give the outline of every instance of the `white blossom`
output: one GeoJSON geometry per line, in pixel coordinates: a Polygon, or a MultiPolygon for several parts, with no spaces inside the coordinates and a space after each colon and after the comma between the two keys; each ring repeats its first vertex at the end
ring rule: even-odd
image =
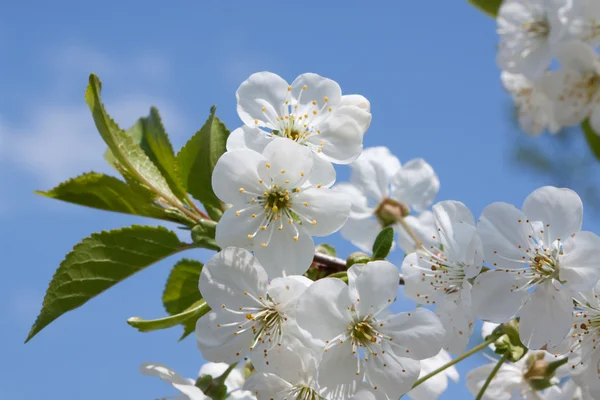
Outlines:
{"type": "Polygon", "coordinates": [[[316,339],[322,341],[325,346],[318,368],[318,384],[333,393],[346,393],[349,397],[364,378],[376,392],[381,392],[390,398],[397,398],[410,390],[420,373],[420,360],[432,357],[440,351],[444,330],[439,320],[431,311],[421,308],[407,313],[389,314],[387,310],[396,298],[399,280],[397,267],[386,261],[376,261],[365,264],[355,264],[348,271],[348,285],[338,279],[327,278],[318,281],[308,288],[298,301],[297,310],[297,324],[316,339]]]}
{"type": "Polygon", "coordinates": [[[232,132],[227,143],[228,150],[239,148],[249,148],[261,152],[265,145],[274,138],[279,137],[290,139],[312,150],[323,184],[332,184],[335,179],[335,172],[330,162],[345,164],[353,161],[361,153],[363,136],[371,123],[370,104],[367,99],[359,95],[342,96],[342,90],[336,82],[313,73],[302,74],[290,85],[278,75],[268,72],[260,72],[252,75],[240,86],[236,94],[238,114],[245,125],[232,132]]]}
{"type": "Polygon", "coordinates": [[[260,357],[267,357],[270,350],[274,347],[285,343],[287,336],[300,333],[295,325],[295,306],[298,298],[313,281],[301,276],[293,276],[273,279],[269,283],[266,271],[251,253],[244,249],[229,247],[213,256],[204,266],[201,273],[199,284],[200,291],[212,311],[199,319],[196,326],[196,335],[198,346],[204,358],[211,361],[231,363],[239,361],[249,352],[260,353],[260,357]]]}
{"type": "Polygon", "coordinates": [[[473,331],[475,319],[471,305],[471,285],[468,280],[478,275],[482,268],[483,252],[481,241],[476,232],[475,222],[471,213],[464,204],[456,201],[445,201],[434,205],[433,211],[437,228],[436,236],[441,242],[440,248],[432,246],[406,256],[402,265],[405,281],[405,295],[420,304],[436,304],[436,313],[447,331],[443,347],[454,354],[464,352],[473,331]]]}
{"type": "Polygon", "coordinates": [[[312,154],[308,148],[291,141],[279,138],[270,142],[261,154],[248,149],[242,149],[226,152],[218,161],[213,171],[212,184],[215,194],[223,201],[232,205],[223,215],[216,228],[216,242],[220,247],[235,246],[252,250],[270,276],[299,275],[305,272],[312,262],[314,247],[312,236],[326,236],[338,230],[347,219],[350,207],[349,200],[342,194],[331,190],[325,185],[309,179],[315,171],[312,154]]]}
{"type": "Polygon", "coordinates": [[[201,389],[195,386],[195,380],[191,379],[187,379],[182,377],[174,371],[163,365],[155,363],[143,363],[140,368],[140,372],[145,375],[156,376],[172,385],[172,386],[183,394],[180,398],[192,400],[209,400],[210,398],[203,393],[201,389]]]}
{"type": "MultiPolygon", "coordinates": [[[[413,400],[436,400],[447,389],[448,383],[448,378],[457,383],[460,377],[456,368],[452,366],[433,376],[422,383],[418,386],[407,393],[407,396],[413,400]]],[[[421,369],[420,378],[434,371],[452,361],[451,356],[443,349],[435,356],[421,361],[421,369]]]]}
{"type": "Polygon", "coordinates": [[[412,160],[401,166],[400,161],[385,147],[367,148],[351,166],[352,170],[350,179],[351,183],[337,185],[334,189],[347,194],[352,204],[349,218],[341,231],[341,235],[363,251],[370,252],[374,241],[379,232],[386,226],[393,226],[398,235],[399,245],[406,251],[412,251],[419,246],[396,220],[404,217],[404,221],[426,245],[430,245],[430,240],[435,231],[432,213],[426,210],[432,203],[439,189],[439,180],[431,166],[421,159],[412,160]],[[409,215],[412,209],[417,215],[409,215]]]}
{"type": "Polygon", "coordinates": [[[565,36],[569,39],[576,39],[590,44],[594,46],[600,45],[600,3],[596,0],[569,0],[567,6],[563,7],[559,13],[562,21],[565,26],[565,36]]]}
{"type": "Polygon", "coordinates": [[[539,349],[545,345],[553,347],[561,343],[573,325],[573,290],[590,290],[600,279],[600,266],[597,261],[600,255],[600,238],[593,233],[581,231],[583,208],[581,200],[576,193],[568,189],[561,189],[547,186],[536,190],[527,197],[521,210],[507,203],[493,203],[485,208],[480,218],[477,229],[483,244],[485,260],[497,268],[483,273],[476,278],[472,290],[472,302],[475,314],[483,319],[498,323],[505,322],[520,314],[520,339],[529,349],[539,349]]]}

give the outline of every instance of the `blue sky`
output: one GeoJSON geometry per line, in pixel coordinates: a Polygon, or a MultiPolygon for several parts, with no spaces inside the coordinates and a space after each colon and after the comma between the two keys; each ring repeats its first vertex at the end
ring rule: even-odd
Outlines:
{"type": "MultiPolygon", "coordinates": [[[[386,145],[403,161],[422,156],[436,169],[442,185],[437,200],[452,199],[464,201],[477,216],[492,201],[504,201],[519,205],[530,191],[545,184],[576,186],[595,196],[583,174],[598,170],[588,166],[587,150],[578,136],[567,147],[553,139],[531,140],[516,134],[508,95],[502,91],[495,61],[495,22],[462,1],[368,3],[360,1],[248,2],[235,1],[123,2],[108,0],[101,3],[70,1],[6,2],[0,6],[0,165],[0,229],[3,273],[0,282],[0,340],[2,397],[13,399],[152,399],[173,393],[167,385],[137,373],[141,361],[160,361],[193,378],[203,361],[192,337],[178,344],[180,329],[140,334],[124,322],[133,315],[149,318],[162,317],[161,292],[170,268],[179,258],[170,258],[146,270],[50,325],[27,345],[22,343],[40,307],[45,289],[61,259],[79,240],[93,232],[153,221],[74,206],[34,196],[34,189],[47,189],[72,176],[91,170],[113,173],[103,162],[104,146],[96,132],[82,97],[89,72],[96,72],[104,82],[104,98],[109,111],[126,128],[153,105],[158,106],[176,148],[203,124],[212,103],[217,105],[217,113],[231,130],[241,124],[235,112],[235,90],[252,72],[272,70],[290,81],[303,72],[315,72],[338,81],[345,93],[361,93],[372,101],[373,122],[365,138],[365,146],[386,145]],[[516,142],[549,152],[551,159],[562,160],[555,174],[538,174],[514,161],[516,142]]],[[[448,390],[443,399],[468,399],[464,381],[448,390]]],[[[344,256],[354,250],[336,235],[330,240],[344,256]]],[[[598,229],[597,212],[587,212],[584,228],[598,229]]],[[[184,255],[205,261],[209,253],[197,250],[184,255]]],[[[462,377],[481,357],[459,366],[462,377]]],[[[338,182],[348,178],[348,168],[338,168],[338,182]]],[[[391,261],[401,262],[402,253],[393,253],[391,261]]],[[[414,306],[407,301],[398,308],[407,309],[414,306]]]]}

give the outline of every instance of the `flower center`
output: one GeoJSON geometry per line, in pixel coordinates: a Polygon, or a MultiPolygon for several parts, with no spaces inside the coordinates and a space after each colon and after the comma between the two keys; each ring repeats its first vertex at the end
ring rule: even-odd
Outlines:
{"type": "Polygon", "coordinates": [[[254,313],[250,312],[245,315],[246,322],[250,324],[249,330],[250,328],[254,336],[254,341],[251,347],[251,351],[258,343],[274,345],[281,342],[282,332],[282,325],[288,319],[272,305],[254,313]]]}
{"type": "Polygon", "coordinates": [[[282,189],[275,185],[269,190],[264,192],[264,197],[259,197],[259,201],[262,203],[269,214],[269,210],[276,215],[280,210],[283,210],[291,208],[290,191],[289,189],[282,189]]]}
{"type": "Polygon", "coordinates": [[[289,392],[288,396],[285,397],[285,399],[308,400],[322,400],[323,398],[319,395],[317,391],[310,387],[301,385],[292,387],[289,392]]]}
{"type": "Polygon", "coordinates": [[[349,331],[349,336],[360,345],[367,345],[370,343],[376,343],[379,334],[371,325],[369,320],[365,320],[356,323],[350,327],[349,331]]]}
{"type": "Polygon", "coordinates": [[[523,29],[527,34],[536,38],[543,38],[548,36],[550,32],[550,25],[548,20],[544,16],[544,18],[530,22],[524,23],[522,26],[523,29]]]}
{"type": "Polygon", "coordinates": [[[533,274],[536,281],[544,281],[558,278],[559,270],[559,263],[558,256],[563,254],[562,247],[558,241],[553,244],[551,249],[547,249],[542,245],[535,249],[535,252],[530,257],[529,265],[530,270],[533,274]]]}
{"type": "Polygon", "coordinates": [[[407,216],[410,215],[410,207],[403,203],[397,201],[390,198],[384,198],[377,206],[374,213],[381,226],[386,227],[396,224],[398,221],[407,216]]]}

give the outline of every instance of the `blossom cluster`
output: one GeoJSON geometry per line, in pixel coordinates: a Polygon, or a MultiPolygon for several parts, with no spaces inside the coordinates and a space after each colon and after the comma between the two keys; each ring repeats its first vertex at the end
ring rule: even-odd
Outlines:
{"type": "MultiPolygon", "coordinates": [[[[599,361],[600,319],[600,265],[600,237],[582,230],[583,204],[575,191],[546,186],[536,190],[525,199],[521,210],[507,203],[494,203],[486,207],[477,221],[465,204],[455,201],[434,202],[440,183],[432,167],[421,158],[402,164],[386,147],[363,148],[363,137],[371,121],[370,102],[361,95],[343,95],[338,83],[315,74],[303,74],[290,84],[275,74],[264,72],[253,74],[237,91],[238,113],[244,125],[230,134],[226,152],[216,163],[212,179],[213,192],[229,206],[216,226],[216,242],[222,250],[205,263],[199,279],[199,290],[212,311],[197,320],[196,341],[203,358],[211,362],[252,366],[245,383],[228,389],[232,398],[327,400],[396,399],[405,394],[416,400],[437,398],[446,387],[448,379],[459,380],[453,367],[432,375],[443,364],[453,363],[449,353],[462,354],[466,349],[478,318],[501,325],[519,320],[517,335],[526,357],[502,358],[503,366],[484,366],[468,374],[467,385],[476,394],[483,389],[483,398],[568,398],[574,392],[600,399],[599,361]],[[314,260],[315,238],[338,232],[362,251],[369,252],[380,230],[390,227],[397,233],[397,244],[406,254],[400,269],[384,259],[352,264],[346,271],[346,280],[331,277],[314,281],[304,276],[314,260]],[[408,312],[394,313],[389,307],[395,303],[401,280],[404,285],[404,295],[422,306],[408,312]],[[351,165],[350,182],[335,185],[336,173],[332,163],[351,165]],[[555,360],[566,361],[560,376],[570,381],[563,383],[556,371],[547,369],[555,360]],[[494,373],[501,373],[485,393],[494,373]]],[[[207,398],[196,385],[160,365],[148,364],[142,370],[168,380],[191,399],[207,398]]],[[[513,3],[525,10],[520,2],[505,2],[503,16],[513,3]]],[[[518,68],[524,60],[514,58],[511,68],[518,68]]],[[[483,336],[496,338],[487,325],[488,333],[483,336]]]]}
{"type": "Polygon", "coordinates": [[[501,78],[505,87],[511,94],[518,110],[519,122],[525,132],[536,135],[546,130],[555,133],[563,128],[579,124],[588,119],[595,132],[600,132],[600,59],[596,49],[600,43],[600,2],[593,0],[503,0],[497,16],[498,33],[500,37],[497,58],[498,65],[502,70],[501,78]]]}

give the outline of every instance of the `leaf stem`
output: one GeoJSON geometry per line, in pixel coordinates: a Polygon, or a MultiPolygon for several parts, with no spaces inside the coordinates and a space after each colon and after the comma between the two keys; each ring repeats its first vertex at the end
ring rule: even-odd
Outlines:
{"type": "Polygon", "coordinates": [[[470,350],[439,368],[424,376],[418,379],[415,383],[412,388],[414,388],[418,386],[430,378],[463,360],[476,353],[486,348],[490,344],[496,341],[500,335],[490,335],[487,340],[476,346],[470,350]]]}
{"type": "Polygon", "coordinates": [[[499,370],[502,365],[507,359],[507,353],[505,353],[498,361],[491,372],[490,373],[479,392],[476,398],[476,400],[480,400],[482,399],[485,392],[492,380],[499,370]]]}

